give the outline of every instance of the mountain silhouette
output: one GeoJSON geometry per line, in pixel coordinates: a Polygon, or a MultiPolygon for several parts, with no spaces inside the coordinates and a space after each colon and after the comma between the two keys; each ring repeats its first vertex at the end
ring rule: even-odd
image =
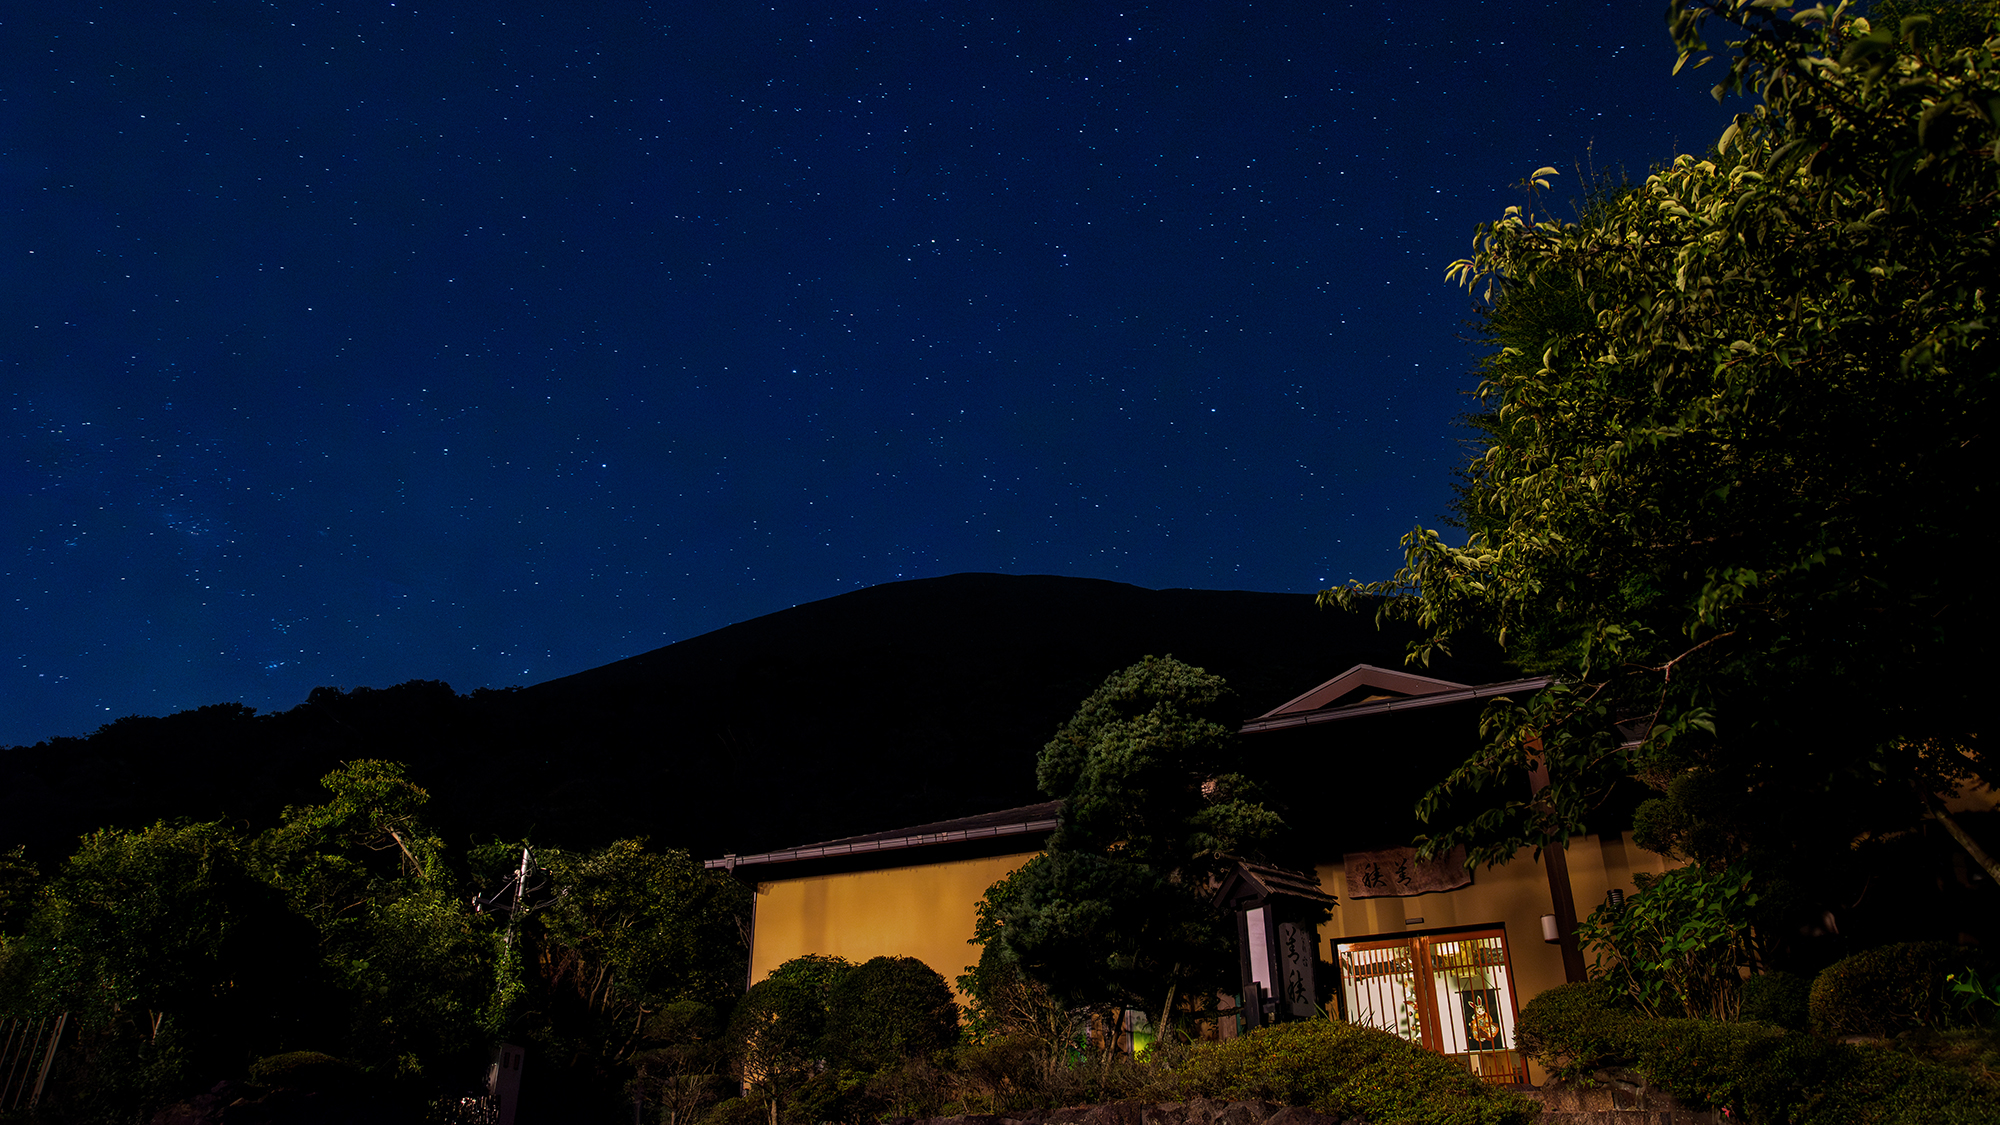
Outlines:
{"type": "MultiPolygon", "coordinates": [[[[1407,630],[1377,631],[1372,616],[1319,609],[1309,594],[1165,589],[1070,577],[964,574],[875,586],[766,615],[588,671],[529,687],[458,694],[435,680],[347,691],[321,687],[294,709],[265,715],[228,703],[162,717],[121,718],[92,735],[0,750],[0,848],[24,842],[46,870],[93,827],[135,827],[163,817],[230,819],[254,830],[275,821],[282,807],[319,801],[316,779],[345,759],[399,759],[433,795],[432,816],[454,848],[493,837],[584,848],[634,834],[707,856],[755,851],[1034,803],[1034,760],[1041,746],[1107,675],[1148,655],[1171,655],[1227,678],[1248,718],[1357,663],[1400,666],[1407,630]]],[[[1432,668],[1429,674],[1475,683],[1507,674],[1491,652],[1432,668]]]]}

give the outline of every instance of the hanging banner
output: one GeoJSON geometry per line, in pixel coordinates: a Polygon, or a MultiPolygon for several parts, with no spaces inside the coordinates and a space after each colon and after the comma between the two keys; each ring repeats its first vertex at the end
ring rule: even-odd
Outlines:
{"type": "Polygon", "coordinates": [[[1344,854],[1343,858],[1348,898],[1353,899],[1376,897],[1405,897],[1452,890],[1471,885],[1472,874],[1465,861],[1465,848],[1459,847],[1437,860],[1418,862],[1414,847],[1392,849],[1344,854]]]}

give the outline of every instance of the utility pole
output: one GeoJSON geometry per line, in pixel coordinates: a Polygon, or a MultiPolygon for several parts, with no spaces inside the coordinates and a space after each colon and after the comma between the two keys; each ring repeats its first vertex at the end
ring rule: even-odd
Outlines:
{"type": "Polygon", "coordinates": [[[529,848],[523,845],[519,867],[514,882],[514,893],[509,915],[508,927],[504,937],[505,944],[512,946],[515,925],[520,913],[525,884],[528,877],[531,855],[529,848]]]}
{"type": "MultiPolygon", "coordinates": [[[[487,1073],[484,1103],[494,1111],[497,1125],[514,1125],[519,1095],[520,1076],[525,1053],[521,1045],[502,1043],[496,1047],[487,1073]]],[[[523,913],[527,882],[533,865],[531,849],[524,844],[515,873],[510,880],[512,887],[507,925],[503,935],[503,944],[511,948],[515,940],[517,924],[523,913]]],[[[490,895],[474,895],[471,902],[475,912],[481,912],[508,892],[504,886],[490,895]]]]}

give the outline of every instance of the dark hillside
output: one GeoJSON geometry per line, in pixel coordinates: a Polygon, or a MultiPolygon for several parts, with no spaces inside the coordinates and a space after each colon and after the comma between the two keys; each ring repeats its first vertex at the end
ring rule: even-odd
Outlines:
{"type": "MultiPolygon", "coordinates": [[[[80,831],[177,815],[269,822],[283,804],[317,800],[312,781],[338,761],[366,756],[404,760],[437,800],[433,812],[455,844],[496,834],[583,846],[634,833],[709,855],[751,851],[1034,802],[1033,760],[1041,744],[1107,674],[1148,654],[1171,654],[1225,676],[1241,695],[1245,716],[1263,711],[1353,663],[1400,664],[1402,636],[1377,632],[1371,620],[1315,609],[1310,595],[1146,589],[1080,578],[968,574],[880,586],[774,613],[590,671],[528,688],[457,695],[444,684],[417,681],[386,689],[322,690],[288,712],[260,716],[229,704],[161,718],[126,718],[89,736],[0,751],[0,847],[23,841],[44,861],[65,854],[80,831]]],[[[1504,671],[1489,662],[1432,671],[1466,681],[1498,678],[1504,671]]]]}

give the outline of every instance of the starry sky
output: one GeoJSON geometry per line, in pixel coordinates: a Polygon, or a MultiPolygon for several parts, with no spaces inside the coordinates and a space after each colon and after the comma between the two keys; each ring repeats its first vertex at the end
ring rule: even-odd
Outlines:
{"type": "Polygon", "coordinates": [[[1661,9],[1649,0],[1429,4],[917,2],[870,5],[467,0],[133,0],[11,6],[0,33],[0,745],[85,733],[112,719],[227,701],[282,710],[312,689],[442,678],[460,690],[546,681],[788,606],[883,582],[966,571],[1068,574],[1163,586],[1304,591],[1393,569],[1399,535],[1446,512],[1470,385],[1469,300],[1443,274],[1536,166],[1643,169],[1710,143],[1728,121],[1701,75],[1675,77],[1661,9]]]}

